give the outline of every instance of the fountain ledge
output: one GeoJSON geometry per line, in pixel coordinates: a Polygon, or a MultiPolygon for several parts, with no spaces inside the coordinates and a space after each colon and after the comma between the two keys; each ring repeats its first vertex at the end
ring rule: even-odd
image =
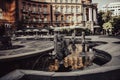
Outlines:
{"type": "Polygon", "coordinates": [[[4,60],[8,61],[6,60],[17,59],[28,57],[34,56],[39,54],[43,54],[41,53],[51,51],[54,49],[54,46],[50,46],[52,47],[45,48],[41,50],[38,50],[30,52],[19,54],[12,55],[4,56],[0,56],[0,61],[4,60]]]}
{"type": "MultiPolygon", "coordinates": [[[[63,72],[65,73],[61,72],[50,72],[40,71],[26,70],[16,70],[8,74],[0,79],[1,80],[15,80],[13,79],[18,80],[21,78],[25,76],[32,76],[30,77],[34,76],[38,76],[38,79],[36,80],[40,79],[41,80],[61,80],[59,79],[66,80],[66,79],[69,80],[67,79],[72,80],[77,80],[81,79],[82,76],[86,76],[87,77],[87,75],[92,75],[90,76],[94,75],[98,75],[107,74],[105,73],[113,71],[114,72],[116,70],[120,71],[120,66],[112,66],[108,67],[102,67],[89,70],[80,71],[72,72],[63,72]]],[[[118,78],[119,73],[118,75],[116,75],[118,78]]],[[[108,74],[111,75],[115,73],[113,73],[112,74],[108,74]]],[[[87,78],[85,79],[88,80],[87,78]]],[[[32,79],[35,80],[37,79],[32,79]]],[[[108,79],[111,80],[113,79],[108,79]]],[[[100,77],[102,77],[101,75],[100,77]]],[[[93,79],[95,80],[95,78],[93,79]]]]}

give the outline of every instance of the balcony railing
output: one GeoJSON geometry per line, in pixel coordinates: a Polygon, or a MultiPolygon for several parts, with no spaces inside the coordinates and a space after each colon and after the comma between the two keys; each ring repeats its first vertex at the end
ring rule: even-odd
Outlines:
{"type": "Polygon", "coordinates": [[[71,12],[65,12],[65,15],[73,15],[73,13],[71,12]]]}
{"type": "Polygon", "coordinates": [[[76,12],[76,15],[82,15],[82,13],[80,12],[76,12]]]}
{"type": "Polygon", "coordinates": [[[50,13],[46,11],[43,12],[44,15],[48,15],[50,13]]]}
{"type": "Polygon", "coordinates": [[[61,23],[61,21],[54,21],[54,23],[61,23]]]}
{"type": "Polygon", "coordinates": [[[57,11],[56,10],[54,14],[56,15],[60,15],[61,13],[57,11]]]}
{"type": "Polygon", "coordinates": [[[22,9],[23,14],[24,13],[27,13],[29,11],[25,9],[22,9]]]}
{"type": "Polygon", "coordinates": [[[65,23],[71,23],[71,21],[67,20],[66,19],[65,23]]]}
{"type": "Polygon", "coordinates": [[[43,21],[43,23],[49,23],[51,21],[43,21]]]}

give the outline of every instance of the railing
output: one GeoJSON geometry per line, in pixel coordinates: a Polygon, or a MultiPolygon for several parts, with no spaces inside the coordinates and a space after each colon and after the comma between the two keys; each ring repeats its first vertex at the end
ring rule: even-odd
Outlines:
{"type": "Polygon", "coordinates": [[[59,12],[57,11],[56,10],[54,14],[58,15],[62,13],[59,12]]]}
{"type": "Polygon", "coordinates": [[[48,15],[50,13],[46,11],[43,11],[44,16],[45,15],[48,15]]]}
{"type": "Polygon", "coordinates": [[[72,15],[74,13],[70,12],[65,12],[66,15],[72,15]]]}

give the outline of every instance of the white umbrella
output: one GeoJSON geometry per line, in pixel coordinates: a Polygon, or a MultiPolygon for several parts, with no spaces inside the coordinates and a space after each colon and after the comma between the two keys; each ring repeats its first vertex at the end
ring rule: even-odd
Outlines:
{"type": "Polygon", "coordinates": [[[46,29],[43,29],[40,31],[45,32],[50,32],[46,29]]]}
{"type": "Polygon", "coordinates": [[[25,32],[32,32],[30,31],[32,30],[29,29],[25,30],[25,32]]]}
{"type": "Polygon", "coordinates": [[[32,30],[35,32],[39,32],[41,30],[37,29],[32,30]]]}
{"type": "Polygon", "coordinates": [[[19,32],[19,33],[24,31],[21,30],[19,30],[15,32],[19,32]]]}
{"type": "Polygon", "coordinates": [[[32,30],[36,33],[37,36],[39,34],[37,33],[41,30],[37,29],[32,30]]]}

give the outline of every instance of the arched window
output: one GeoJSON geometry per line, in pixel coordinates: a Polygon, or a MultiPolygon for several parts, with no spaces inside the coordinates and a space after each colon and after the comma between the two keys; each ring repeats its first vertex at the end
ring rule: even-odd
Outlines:
{"type": "Polygon", "coordinates": [[[0,19],[3,19],[3,16],[2,9],[0,9],[0,19]]]}

